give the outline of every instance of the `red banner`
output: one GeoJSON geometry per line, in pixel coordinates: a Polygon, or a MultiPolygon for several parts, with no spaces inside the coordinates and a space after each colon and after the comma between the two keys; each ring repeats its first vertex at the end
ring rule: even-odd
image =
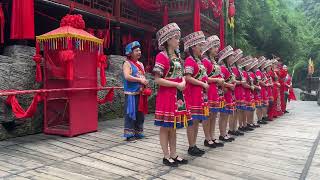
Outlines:
{"type": "Polygon", "coordinates": [[[34,39],[35,35],[34,28],[34,0],[12,0],[12,6],[11,27],[11,31],[10,38],[13,39],[34,39]]]}

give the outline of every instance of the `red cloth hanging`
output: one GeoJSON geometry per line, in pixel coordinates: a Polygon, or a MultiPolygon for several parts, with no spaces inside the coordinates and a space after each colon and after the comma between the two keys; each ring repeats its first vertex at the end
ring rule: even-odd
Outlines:
{"type": "Polygon", "coordinates": [[[40,63],[41,65],[42,56],[40,54],[40,46],[39,42],[36,42],[36,53],[33,57],[34,62],[35,60],[36,66],[36,82],[41,82],[42,80],[42,76],[41,67],[40,63]]]}
{"type": "Polygon", "coordinates": [[[32,117],[35,113],[37,109],[37,106],[40,101],[42,101],[42,97],[40,94],[36,94],[33,99],[32,103],[31,104],[26,111],[23,109],[16,98],[16,96],[15,95],[11,95],[7,97],[6,102],[6,103],[12,107],[12,110],[16,118],[20,118],[18,119],[24,118],[28,118],[32,117]]]}
{"type": "Polygon", "coordinates": [[[229,3],[228,14],[229,19],[230,18],[235,16],[235,10],[236,12],[235,7],[234,3],[229,2],[231,3],[229,3]]]}
{"type": "Polygon", "coordinates": [[[224,39],[225,35],[224,20],[224,19],[223,15],[220,15],[219,28],[220,44],[220,50],[224,49],[225,45],[225,37],[224,39]]]}
{"type": "Polygon", "coordinates": [[[99,104],[103,104],[107,102],[112,102],[113,101],[114,93],[114,88],[111,88],[104,98],[103,99],[99,99],[97,96],[97,100],[99,104]]]}
{"type": "Polygon", "coordinates": [[[156,2],[158,1],[156,0],[132,0],[138,7],[144,10],[149,11],[155,12],[156,11],[160,11],[160,4],[156,2]]]}
{"type": "Polygon", "coordinates": [[[74,69],[73,62],[75,54],[73,51],[74,50],[62,50],[64,51],[60,51],[59,54],[60,59],[66,64],[66,69],[67,67],[66,73],[67,71],[66,75],[66,79],[69,80],[73,80],[74,74],[74,69]]]}
{"type": "Polygon", "coordinates": [[[105,33],[103,29],[98,29],[96,35],[97,38],[102,39],[105,37],[105,33]]]}
{"type": "Polygon", "coordinates": [[[289,94],[288,99],[291,100],[296,100],[296,97],[293,89],[292,86],[289,90],[289,94]]]}
{"type": "Polygon", "coordinates": [[[213,13],[215,18],[220,17],[222,13],[222,8],[223,4],[222,0],[211,0],[210,6],[213,8],[213,13]]]}
{"type": "Polygon", "coordinates": [[[12,0],[12,6],[11,27],[11,31],[10,38],[13,39],[34,39],[35,34],[34,29],[34,0],[12,0]]]}
{"type": "Polygon", "coordinates": [[[166,5],[164,6],[163,19],[163,26],[167,25],[169,21],[168,16],[168,6],[166,5]]]}
{"type": "Polygon", "coordinates": [[[200,0],[195,0],[194,3],[194,32],[202,30],[201,29],[200,14],[200,0]]]}
{"type": "Polygon", "coordinates": [[[110,33],[111,27],[110,28],[111,24],[109,16],[110,18],[110,14],[108,13],[106,17],[106,29],[104,39],[104,48],[108,48],[110,47],[111,39],[110,33]]]}
{"type": "Polygon", "coordinates": [[[3,10],[2,5],[0,2],[0,29],[1,27],[0,32],[0,43],[3,44],[4,42],[4,33],[5,19],[3,10]]]}
{"type": "Polygon", "coordinates": [[[105,86],[106,84],[105,68],[107,67],[107,56],[102,54],[103,55],[99,55],[98,58],[98,67],[100,67],[100,82],[101,86],[105,86]]]}

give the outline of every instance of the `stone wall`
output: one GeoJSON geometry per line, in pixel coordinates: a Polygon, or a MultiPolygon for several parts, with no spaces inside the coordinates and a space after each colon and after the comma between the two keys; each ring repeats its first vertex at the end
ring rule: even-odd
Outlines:
{"type": "MultiPolygon", "coordinates": [[[[41,88],[41,84],[35,82],[35,64],[32,59],[36,49],[32,47],[15,45],[7,47],[2,55],[0,55],[0,90],[16,89],[23,90],[37,89],[41,88]]],[[[12,137],[28,135],[41,132],[43,128],[43,104],[39,105],[37,114],[32,118],[21,120],[16,120],[12,114],[11,109],[6,106],[4,102],[6,97],[0,97],[0,122],[5,122],[6,127],[10,127],[7,129],[0,125],[0,140],[12,137]],[[15,124],[11,123],[15,121],[15,124]]],[[[115,90],[114,102],[99,105],[99,120],[106,120],[121,117],[123,117],[123,112],[124,96],[122,90],[115,90]]],[[[106,72],[107,82],[107,86],[122,86],[122,64],[126,57],[111,55],[108,57],[109,61],[109,66],[106,72]]],[[[28,107],[32,100],[33,95],[19,95],[18,100],[24,108],[28,107]]],[[[149,106],[150,112],[154,112],[154,94],[150,97],[149,106]]],[[[154,87],[153,81],[151,81],[152,76],[148,74],[146,78],[150,79],[151,87],[154,87]]],[[[101,99],[106,92],[106,91],[100,91],[98,94],[101,99]]]]}
{"type": "MultiPolygon", "coordinates": [[[[0,55],[0,90],[17,89],[21,90],[26,89],[36,89],[40,88],[39,84],[35,84],[35,64],[32,59],[33,54],[34,56],[35,49],[31,47],[25,46],[10,46],[5,49],[3,55],[0,55]]],[[[0,125],[0,140],[12,137],[21,136],[41,132],[43,124],[42,123],[42,105],[39,105],[38,111],[34,117],[26,119],[14,121],[15,119],[11,112],[11,109],[4,103],[6,98],[2,96],[0,98],[0,121],[4,123],[5,127],[0,125]]],[[[19,95],[18,98],[19,101],[24,108],[28,107],[31,102],[33,95],[19,95]]]]}

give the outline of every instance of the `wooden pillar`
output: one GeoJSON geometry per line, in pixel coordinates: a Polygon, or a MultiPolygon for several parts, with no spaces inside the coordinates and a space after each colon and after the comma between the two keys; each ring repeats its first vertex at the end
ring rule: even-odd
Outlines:
{"type": "Polygon", "coordinates": [[[120,27],[121,5],[121,0],[114,0],[114,14],[116,22],[115,23],[115,30],[114,28],[115,32],[114,34],[115,50],[115,54],[117,55],[121,55],[121,31],[120,27]]]}

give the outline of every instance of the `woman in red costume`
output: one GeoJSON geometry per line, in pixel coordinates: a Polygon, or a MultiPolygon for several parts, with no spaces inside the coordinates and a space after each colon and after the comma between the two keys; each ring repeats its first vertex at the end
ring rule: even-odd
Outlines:
{"type": "Polygon", "coordinates": [[[228,123],[233,123],[233,114],[235,111],[235,101],[234,92],[233,92],[235,88],[235,78],[232,72],[231,68],[233,59],[234,59],[233,53],[233,49],[231,46],[227,46],[217,54],[219,58],[217,63],[222,64],[221,67],[222,76],[225,80],[223,88],[224,92],[224,97],[225,101],[223,109],[222,109],[220,114],[220,118],[222,125],[221,127],[220,125],[220,133],[219,140],[226,142],[230,142],[234,141],[234,138],[228,135],[226,131],[228,123]]]}
{"type": "Polygon", "coordinates": [[[185,97],[184,99],[183,91],[186,85],[183,75],[183,71],[180,56],[175,50],[179,47],[180,29],[176,23],[170,23],[158,31],[157,34],[158,45],[160,49],[164,49],[156,57],[155,65],[153,71],[155,75],[155,81],[159,86],[156,99],[155,124],[156,126],[160,126],[160,144],[164,153],[163,163],[168,166],[178,166],[178,164],[186,164],[188,161],[180,157],[176,153],[176,129],[179,128],[191,126],[191,118],[190,114],[186,108],[185,97]]]}
{"type": "Polygon", "coordinates": [[[242,60],[243,53],[241,49],[238,49],[234,51],[233,55],[234,57],[231,63],[232,64],[233,64],[232,68],[232,72],[235,77],[235,82],[236,84],[234,92],[235,99],[236,105],[236,111],[233,115],[233,123],[229,123],[229,129],[228,134],[237,136],[241,136],[245,134],[244,133],[239,131],[238,128],[238,119],[239,121],[239,127],[243,127],[243,123],[244,107],[245,107],[244,100],[245,102],[244,89],[241,83],[244,83],[243,78],[242,70],[240,69],[239,64],[241,64],[242,60]]]}
{"type": "Polygon", "coordinates": [[[210,139],[210,129],[208,121],[209,111],[207,92],[209,88],[208,81],[208,77],[206,71],[206,69],[202,63],[201,59],[201,47],[204,42],[205,44],[205,37],[202,31],[198,31],[188,35],[183,39],[184,43],[184,51],[190,55],[186,57],[185,64],[184,63],[187,86],[185,91],[185,95],[188,109],[190,109],[191,114],[192,118],[193,126],[189,126],[187,129],[187,134],[189,143],[189,147],[188,151],[189,155],[196,156],[202,156],[206,151],[199,149],[196,145],[199,123],[201,120],[205,136],[205,137],[208,142],[208,145],[214,147],[215,145],[210,139]]]}
{"type": "MultiPolygon", "coordinates": [[[[208,77],[209,88],[208,93],[208,102],[210,110],[208,121],[209,125],[210,135],[210,139],[208,140],[206,139],[204,143],[205,146],[214,147],[222,147],[224,144],[220,142],[214,138],[215,132],[215,128],[216,120],[218,112],[220,112],[222,108],[223,99],[220,98],[219,91],[224,82],[224,80],[221,75],[221,70],[220,66],[216,63],[215,59],[217,55],[220,45],[220,39],[215,35],[214,35],[207,38],[205,43],[202,47],[202,53],[203,57],[202,62],[206,69],[208,77]]],[[[221,124],[219,120],[219,125],[221,124]]]]}

